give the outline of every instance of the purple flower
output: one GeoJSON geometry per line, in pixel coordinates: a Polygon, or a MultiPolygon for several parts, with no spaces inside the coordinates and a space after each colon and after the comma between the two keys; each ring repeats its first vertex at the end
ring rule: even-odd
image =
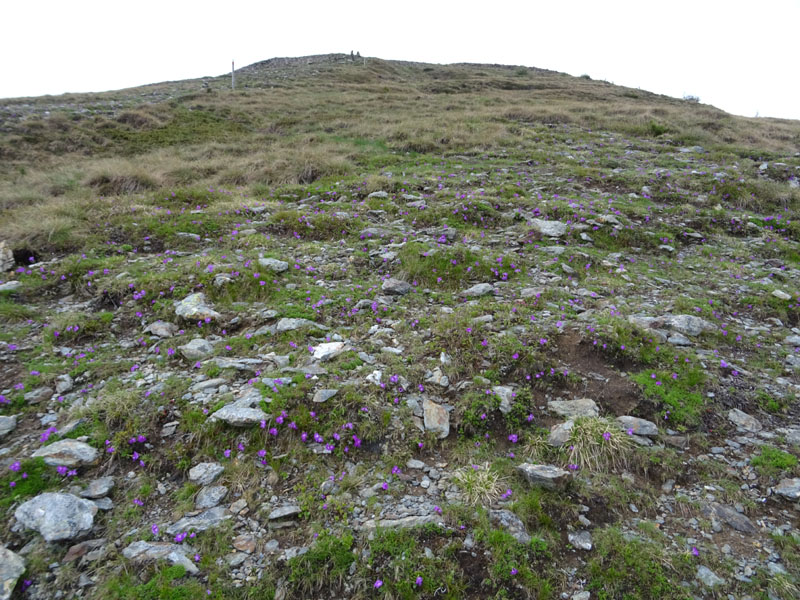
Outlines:
{"type": "Polygon", "coordinates": [[[377,589],[378,589],[383,586],[383,581],[379,579],[377,579],[374,584],[374,588],[377,589]]]}
{"type": "Polygon", "coordinates": [[[423,582],[423,578],[420,576],[418,576],[415,581],[416,586],[421,586],[423,582]]]}
{"type": "Polygon", "coordinates": [[[158,535],[159,531],[158,525],[157,524],[153,524],[151,528],[153,535],[158,535]]]}
{"type": "Polygon", "coordinates": [[[604,440],[609,441],[611,438],[611,434],[608,432],[604,432],[602,437],[603,437],[604,440]]]}

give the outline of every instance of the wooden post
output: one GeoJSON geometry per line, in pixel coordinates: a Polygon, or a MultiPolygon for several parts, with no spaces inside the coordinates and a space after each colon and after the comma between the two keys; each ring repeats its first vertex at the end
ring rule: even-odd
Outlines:
{"type": "Polygon", "coordinates": [[[235,88],[235,76],[234,61],[232,61],[231,81],[231,86],[233,91],[235,88]]]}

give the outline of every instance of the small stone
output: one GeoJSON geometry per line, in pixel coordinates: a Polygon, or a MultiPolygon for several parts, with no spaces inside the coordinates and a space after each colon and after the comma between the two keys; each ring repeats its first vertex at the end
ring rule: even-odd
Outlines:
{"type": "Polygon", "coordinates": [[[566,401],[549,401],[547,404],[548,410],[568,419],[580,417],[595,417],[599,416],[599,408],[595,402],[588,398],[566,401]]]}
{"type": "Polygon", "coordinates": [[[61,394],[67,393],[73,389],[74,383],[72,377],[68,374],[62,374],[57,377],[55,381],[55,389],[56,393],[61,394]]]}
{"type": "Polygon", "coordinates": [[[569,441],[574,423],[571,419],[566,422],[553,426],[548,437],[548,444],[555,447],[559,447],[565,444],[569,441]]]}
{"type": "Polygon", "coordinates": [[[99,458],[100,454],[98,450],[87,444],[73,439],[64,439],[43,447],[32,454],[32,457],[42,457],[45,463],[50,466],[65,466],[71,468],[94,464],[99,458]]]}
{"type": "Polygon", "coordinates": [[[274,273],[281,273],[287,271],[289,266],[287,262],[279,260],[272,258],[260,258],[258,261],[260,266],[270,269],[274,273]]]}
{"type": "Polygon", "coordinates": [[[0,544],[0,600],[9,600],[19,578],[25,572],[25,562],[23,558],[0,544]]]}
{"type": "Polygon", "coordinates": [[[530,484],[540,486],[551,489],[562,487],[569,481],[570,477],[569,472],[552,465],[541,465],[526,463],[518,465],[517,469],[530,484]]]}
{"type": "Polygon", "coordinates": [[[532,228],[541,235],[549,237],[561,237],[566,233],[567,225],[559,221],[547,221],[536,218],[531,221],[532,228]]]}
{"type": "Polygon", "coordinates": [[[335,396],[339,391],[336,389],[321,389],[316,391],[312,399],[312,402],[317,403],[323,403],[335,396]]]}
{"type": "Polygon", "coordinates": [[[762,425],[758,420],[738,409],[731,409],[728,414],[728,419],[738,427],[746,431],[754,433],[758,432],[762,430],[762,425]]]}
{"type": "Polygon", "coordinates": [[[255,550],[256,546],[256,540],[252,534],[242,534],[237,536],[233,539],[232,544],[235,549],[248,554],[252,554],[255,550]]]}
{"type": "Polygon", "coordinates": [[[0,293],[4,292],[8,293],[11,292],[15,292],[19,290],[22,286],[22,282],[17,280],[13,280],[0,284],[0,293]]]}
{"type": "Polygon", "coordinates": [[[207,462],[197,464],[189,470],[189,480],[194,483],[205,486],[209,485],[224,471],[224,467],[218,463],[211,463],[207,462]]]}
{"type": "Polygon", "coordinates": [[[744,515],[729,507],[714,502],[702,508],[702,514],[707,518],[711,518],[715,517],[724,522],[737,531],[750,534],[756,533],[757,529],[753,523],[744,515]]]}
{"type": "Polygon", "coordinates": [[[262,421],[266,420],[270,417],[259,408],[251,408],[244,404],[235,402],[224,406],[214,413],[209,418],[209,422],[219,421],[223,421],[231,425],[241,427],[258,424],[262,421]]]}
{"type": "Polygon", "coordinates": [[[179,328],[175,324],[162,321],[157,321],[151,324],[143,331],[146,333],[150,333],[158,337],[163,338],[173,337],[177,333],[179,328]]]}
{"type": "Polygon", "coordinates": [[[13,269],[15,265],[15,261],[12,249],[8,247],[6,241],[0,241],[0,272],[3,273],[13,269]]]}
{"type": "Polygon", "coordinates": [[[282,333],[299,329],[306,327],[311,327],[319,329],[325,329],[324,327],[313,321],[303,318],[281,318],[276,325],[276,333],[282,333]]]}
{"type": "Polygon", "coordinates": [[[88,533],[93,525],[93,519],[98,509],[94,503],[71,494],[59,493],[43,493],[24,503],[17,508],[13,516],[25,527],[37,530],[47,542],[71,539],[88,533]]]}
{"type": "Polygon", "coordinates": [[[203,510],[214,507],[219,505],[228,493],[228,488],[224,486],[208,486],[201,489],[198,493],[195,499],[195,507],[200,510],[203,510]]]}
{"type": "Polygon", "coordinates": [[[11,433],[16,428],[17,424],[17,420],[16,416],[0,416],[0,439],[9,433],[11,433]]]}
{"type": "Polygon", "coordinates": [[[658,435],[658,428],[656,424],[647,420],[631,416],[621,416],[616,419],[623,430],[632,430],[633,434],[637,435],[654,437],[658,435]]]}
{"type": "Polygon", "coordinates": [[[298,505],[287,505],[277,508],[273,509],[268,515],[268,519],[272,521],[273,520],[283,519],[293,517],[298,515],[302,512],[298,505]]]}
{"type": "Polygon", "coordinates": [[[791,500],[796,500],[800,499],[800,478],[794,478],[790,479],[782,479],[774,489],[774,492],[791,500]]]}
{"type": "Polygon", "coordinates": [[[592,538],[589,531],[582,530],[577,532],[570,532],[568,535],[568,540],[575,548],[586,551],[590,551],[593,546],[592,538]]]}
{"type": "Polygon", "coordinates": [[[329,342],[317,345],[314,349],[313,358],[322,362],[327,361],[337,356],[343,352],[345,347],[345,342],[329,342]]]}
{"type": "Polygon", "coordinates": [[[188,296],[175,304],[175,314],[178,316],[188,320],[203,320],[207,319],[216,320],[220,319],[221,315],[217,312],[208,304],[204,293],[198,292],[188,296]]]}
{"type": "Polygon", "coordinates": [[[425,430],[437,433],[437,439],[443,439],[449,435],[450,425],[450,418],[449,414],[445,408],[427,398],[423,398],[423,415],[425,430]]]}
{"type": "Polygon", "coordinates": [[[508,510],[503,509],[501,510],[489,510],[489,516],[491,521],[507,530],[510,535],[520,543],[526,545],[531,542],[531,537],[521,519],[515,514],[508,510]]]}
{"type": "Polygon", "coordinates": [[[493,293],[495,288],[492,284],[486,283],[480,283],[474,285],[467,289],[462,291],[460,295],[467,297],[479,297],[493,293]]]}
{"type": "Polygon", "coordinates": [[[791,295],[781,290],[777,289],[774,289],[771,295],[781,300],[787,301],[792,299],[791,295]]]}
{"type": "Polygon", "coordinates": [[[708,587],[712,587],[723,584],[726,581],[718,576],[706,566],[699,566],[697,571],[696,578],[708,587]]]}
{"type": "Polygon", "coordinates": [[[421,470],[425,468],[426,464],[422,461],[413,458],[408,460],[406,463],[406,467],[410,469],[414,469],[421,470]]]}
{"type": "Polygon", "coordinates": [[[41,402],[50,400],[54,394],[54,390],[46,386],[42,386],[32,390],[24,395],[24,400],[29,404],[37,404],[41,402]]]}
{"type": "Polygon", "coordinates": [[[114,478],[110,476],[104,476],[90,481],[86,489],[80,492],[80,496],[84,498],[94,499],[103,497],[107,495],[115,485],[114,478]]]}
{"type": "Polygon", "coordinates": [[[185,344],[178,347],[181,353],[187,360],[194,361],[201,360],[213,354],[214,350],[213,346],[206,340],[201,338],[196,338],[185,344]]]}
{"type": "Polygon", "coordinates": [[[383,281],[381,286],[381,290],[386,293],[392,295],[405,295],[413,291],[413,287],[407,282],[394,278],[390,278],[383,281]]]}

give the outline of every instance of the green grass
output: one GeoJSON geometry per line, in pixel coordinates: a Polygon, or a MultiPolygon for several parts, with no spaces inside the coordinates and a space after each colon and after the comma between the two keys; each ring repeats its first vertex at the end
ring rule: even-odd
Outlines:
{"type": "Polygon", "coordinates": [[[698,367],[692,367],[685,369],[679,369],[677,378],[672,377],[676,371],[668,370],[646,370],[632,375],[631,379],[640,385],[646,398],[657,403],[660,409],[660,413],[666,422],[676,427],[694,427],[699,424],[703,413],[707,407],[702,392],[706,379],[705,373],[698,367]]]}
{"type": "Polygon", "coordinates": [[[133,575],[125,574],[110,580],[104,585],[100,597],[116,600],[194,600],[207,597],[204,587],[197,581],[193,579],[182,581],[186,573],[185,567],[178,565],[164,567],[154,573],[146,583],[137,583],[133,575]]]}
{"type": "Polygon", "coordinates": [[[776,476],[797,466],[798,460],[796,456],[769,445],[765,445],[761,447],[759,454],[751,459],[751,464],[762,476],[776,476]]]}
{"type": "Polygon", "coordinates": [[[54,467],[47,466],[42,458],[35,458],[21,461],[19,471],[14,472],[7,469],[0,478],[0,509],[7,509],[17,502],[26,500],[31,497],[54,488],[59,485],[61,479],[57,474],[54,467]],[[11,481],[15,482],[15,486],[11,487],[11,481]]]}
{"type": "Polygon", "coordinates": [[[354,538],[351,534],[335,535],[323,532],[317,539],[306,554],[290,559],[287,564],[289,570],[288,577],[289,584],[294,591],[304,597],[317,593],[321,590],[325,590],[330,593],[336,590],[341,590],[346,580],[350,565],[357,559],[353,551],[354,538]]]}

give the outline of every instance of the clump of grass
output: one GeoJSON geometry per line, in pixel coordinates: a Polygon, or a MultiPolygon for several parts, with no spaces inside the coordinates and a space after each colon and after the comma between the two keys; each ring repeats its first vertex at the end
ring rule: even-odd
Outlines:
{"type": "Polygon", "coordinates": [[[632,438],[615,423],[605,418],[599,417],[576,418],[568,444],[569,448],[569,462],[585,470],[594,471],[603,471],[616,470],[627,467],[632,452],[635,446],[632,438]]]}
{"type": "Polygon", "coordinates": [[[352,550],[353,544],[353,536],[348,534],[338,536],[326,533],[321,535],[307,553],[288,560],[288,566],[290,571],[288,577],[291,587],[303,597],[307,597],[323,589],[330,591],[342,589],[350,566],[357,559],[352,550]]]}
{"type": "Polygon", "coordinates": [[[481,465],[472,465],[461,468],[455,473],[455,481],[462,490],[464,501],[471,506],[489,506],[499,499],[501,495],[506,489],[505,480],[501,475],[493,470],[488,462],[481,465]]]}
{"type": "Polygon", "coordinates": [[[58,484],[58,479],[53,468],[48,467],[42,458],[36,458],[22,461],[17,471],[6,471],[0,479],[0,509],[6,509],[16,502],[38,494],[58,484]],[[13,487],[11,481],[15,482],[13,487]],[[23,478],[23,474],[28,475],[23,478]]]}
{"type": "Polygon", "coordinates": [[[797,457],[792,454],[771,446],[766,445],[761,447],[761,452],[751,460],[751,465],[763,476],[776,476],[785,471],[794,468],[798,463],[797,457]]]}

